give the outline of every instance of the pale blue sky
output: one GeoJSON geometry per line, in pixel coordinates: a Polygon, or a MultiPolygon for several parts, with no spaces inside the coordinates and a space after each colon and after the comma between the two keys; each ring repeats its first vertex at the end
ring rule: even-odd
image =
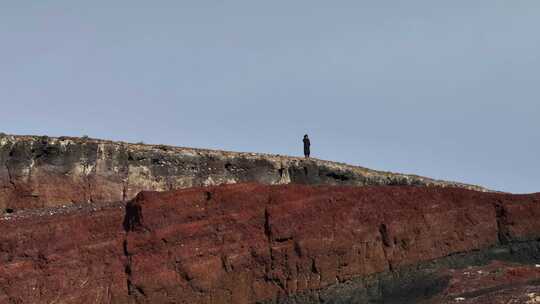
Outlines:
{"type": "Polygon", "coordinates": [[[539,162],[540,138],[540,1],[499,1],[495,0],[419,1],[315,1],[203,1],[52,1],[0,0],[0,131],[18,134],[72,135],[220,149],[298,155],[302,153],[301,139],[304,132],[311,135],[313,156],[377,169],[411,173],[484,185],[499,190],[515,192],[540,192],[539,162]]]}

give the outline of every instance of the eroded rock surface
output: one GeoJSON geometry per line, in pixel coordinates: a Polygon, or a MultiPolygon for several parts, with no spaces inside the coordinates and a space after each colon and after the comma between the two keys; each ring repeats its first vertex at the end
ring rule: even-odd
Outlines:
{"type": "Polygon", "coordinates": [[[535,262],[539,257],[540,225],[536,225],[540,212],[540,194],[518,195],[487,193],[451,188],[403,187],[366,187],[236,184],[202,188],[194,188],[164,192],[142,192],[124,207],[121,203],[106,205],[87,204],[80,208],[29,210],[0,218],[0,303],[159,303],[377,303],[415,303],[432,299],[442,292],[459,297],[448,269],[476,264],[483,265],[495,259],[535,262]]]}
{"type": "Polygon", "coordinates": [[[486,189],[476,186],[435,180],[418,176],[375,171],[364,168],[314,159],[306,160],[299,158],[263,154],[226,152],[155,145],[133,144],[84,138],[21,136],[0,135],[0,212],[24,209],[67,205],[76,203],[125,201],[134,197],[139,191],[146,190],[163,191],[190,187],[249,182],[274,184],[380,185],[450,186],[485,191],[486,189]]]}

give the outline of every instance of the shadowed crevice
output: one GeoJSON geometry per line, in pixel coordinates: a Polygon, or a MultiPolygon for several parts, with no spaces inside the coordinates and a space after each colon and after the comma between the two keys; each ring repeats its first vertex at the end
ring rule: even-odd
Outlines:
{"type": "Polygon", "coordinates": [[[497,231],[498,243],[502,245],[507,244],[511,241],[511,238],[509,234],[508,227],[507,213],[505,208],[500,203],[496,203],[495,206],[496,213],[497,231]]]}
{"type": "Polygon", "coordinates": [[[129,202],[124,209],[126,210],[124,219],[123,224],[124,230],[127,232],[138,230],[143,228],[143,219],[142,210],[141,206],[133,202],[129,202]]]}

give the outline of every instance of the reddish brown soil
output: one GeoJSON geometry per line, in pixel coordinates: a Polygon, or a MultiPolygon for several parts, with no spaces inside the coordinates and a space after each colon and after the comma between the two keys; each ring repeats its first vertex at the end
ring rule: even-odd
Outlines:
{"type": "MultiPolygon", "coordinates": [[[[141,192],[125,209],[120,205],[47,214],[23,214],[0,220],[0,286],[0,303],[188,303],[252,303],[315,291],[356,278],[391,271],[458,253],[479,250],[503,243],[532,240],[540,238],[540,195],[507,195],[446,188],[390,187],[270,186],[251,184],[239,184],[216,187],[187,189],[169,192],[141,192]]],[[[464,288],[454,290],[448,286],[447,296],[467,292],[464,288]]]]}

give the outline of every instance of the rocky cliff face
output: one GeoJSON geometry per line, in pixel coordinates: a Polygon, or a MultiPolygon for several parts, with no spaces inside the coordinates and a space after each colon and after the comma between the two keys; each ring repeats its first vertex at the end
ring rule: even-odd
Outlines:
{"type": "Polygon", "coordinates": [[[170,190],[190,187],[247,182],[272,184],[377,185],[451,186],[482,191],[487,190],[477,186],[435,180],[418,176],[375,171],[364,168],[314,159],[306,160],[299,158],[250,153],[238,153],[173,147],[160,145],[148,145],[106,141],[86,138],[53,138],[49,137],[0,135],[0,212],[24,209],[68,205],[75,203],[125,201],[134,197],[141,190],[170,190]]]}
{"type": "MultiPolygon", "coordinates": [[[[453,268],[466,265],[487,265],[493,259],[535,262],[540,259],[540,195],[515,195],[479,192],[453,188],[405,187],[367,187],[237,184],[161,192],[143,192],[126,204],[84,204],[70,207],[28,210],[0,217],[0,303],[348,303],[417,303],[439,294],[438,303],[454,302],[457,275],[453,268]]],[[[502,272],[517,282],[528,280],[502,272]]],[[[530,279],[539,276],[532,267],[530,279]]],[[[493,273],[492,285],[501,278],[493,273]]]]}

